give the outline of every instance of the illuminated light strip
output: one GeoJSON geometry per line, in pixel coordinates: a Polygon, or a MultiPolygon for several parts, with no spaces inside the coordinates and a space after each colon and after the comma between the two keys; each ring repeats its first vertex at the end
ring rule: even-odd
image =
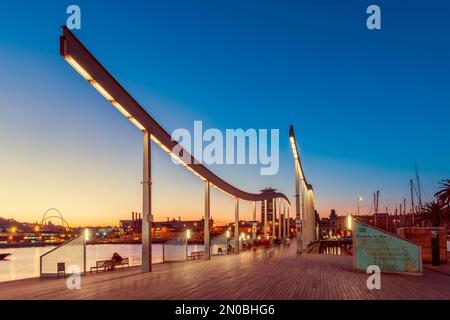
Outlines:
{"type": "Polygon", "coordinates": [[[129,121],[132,122],[139,130],[143,131],[146,131],[145,127],[140,124],[135,118],[131,117],[127,119],[131,120],[129,121]]]}
{"type": "Polygon", "coordinates": [[[199,178],[204,181],[207,181],[207,179],[197,172],[187,164],[180,158],[176,155],[164,145],[155,137],[152,135],[151,134],[151,138],[153,142],[154,142],[160,147],[167,153],[171,156],[184,167],[190,171],[192,173],[199,178]]]}
{"type": "Polygon", "coordinates": [[[298,160],[299,159],[299,155],[297,150],[296,143],[295,139],[292,137],[290,137],[290,140],[293,153],[294,157],[294,158],[298,160]]]}
{"type": "Polygon", "coordinates": [[[235,196],[225,191],[219,187],[211,183],[211,186],[219,191],[220,191],[227,195],[231,197],[235,197],[235,196]]]}
{"type": "Polygon", "coordinates": [[[172,151],[169,149],[164,145],[153,135],[151,135],[151,138],[153,142],[154,142],[163,149],[166,153],[171,154],[172,154],[172,151]]]}
{"type": "Polygon", "coordinates": [[[93,79],[88,72],[87,72],[69,55],[64,56],[65,59],[76,71],[88,81],[92,81],[93,79]]]}
{"type": "Polygon", "coordinates": [[[298,151],[296,140],[294,136],[290,136],[290,141],[294,158],[297,161],[300,168],[299,172],[301,177],[302,182],[305,186],[307,190],[310,190],[309,186],[306,181],[302,167],[299,154],[298,151]]]}
{"type": "Polygon", "coordinates": [[[90,80],[89,82],[104,98],[110,102],[111,102],[115,101],[111,95],[99,84],[94,80],[90,80]]]}
{"type": "Polygon", "coordinates": [[[116,101],[111,101],[111,104],[120,112],[127,118],[132,118],[132,116],[116,101]]]}
{"type": "Polygon", "coordinates": [[[139,130],[144,131],[147,129],[141,124],[134,118],[116,101],[114,99],[98,82],[94,80],[90,74],[74,60],[72,56],[66,55],[64,58],[74,69],[94,87],[104,98],[108,101],[120,112],[134,124],[139,130]]]}

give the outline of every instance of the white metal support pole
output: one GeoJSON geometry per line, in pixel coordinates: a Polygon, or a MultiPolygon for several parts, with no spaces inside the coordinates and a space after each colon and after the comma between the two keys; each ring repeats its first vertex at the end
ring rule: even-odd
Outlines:
{"type": "Polygon", "coordinates": [[[272,235],[273,239],[276,239],[276,234],[275,229],[276,231],[276,200],[277,199],[273,198],[272,203],[272,228],[271,226],[272,235]]]}
{"type": "Polygon", "coordinates": [[[281,204],[283,200],[281,199],[279,200],[278,215],[278,238],[281,239],[282,237],[282,215],[281,204]]]}
{"type": "Polygon", "coordinates": [[[234,251],[235,249],[235,254],[239,254],[239,249],[240,251],[239,244],[239,203],[239,199],[237,196],[235,199],[235,229],[234,234],[235,246],[234,251]]]}
{"type": "Polygon", "coordinates": [[[282,238],[285,238],[286,236],[286,206],[284,203],[283,208],[283,225],[282,238]]]}
{"type": "Polygon", "coordinates": [[[264,200],[264,238],[266,241],[267,237],[267,226],[268,228],[267,218],[268,200],[264,200]]]}
{"type": "Polygon", "coordinates": [[[286,219],[287,217],[286,226],[286,237],[289,238],[290,234],[290,224],[289,217],[290,219],[289,205],[287,209],[287,214],[286,219]]]}
{"type": "Polygon", "coordinates": [[[301,179],[300,184],[301,207],[301,232],[302,246],[302,250],[307,249],[304,247],[308,244],[307,241],[306,235],[307,231],[307,223],[306,218],[307,220],[306,214],[307,216],[306,209],[306,203],[305,198],[306,188],[305,183],[303,179],[301,179]]]}
{"type": "Polygon", "coordinates": [[[287,233],[287,237],[290,238],[290,219],[289,221],[290,217],[290,209],[288,205],[287,212],[287,219],[286,228],[287,232],[285,233],[287,233]]]}
{"type": "Polygon", "coordinates": [[[210,255],[210,223],[210,185],[209,181],[205,181],[205,204],[204,225],[204,259],[206,260],[210,260],[211,256],[210,255]]]}
{"type": "Polygon", "coordinates": [[[151,213],[151,187],[152,183],[151,178],[151,136],[148,131],[144,131],[144,137],[143,156],[144,160],[143,167],[143,206],[142,229],[142,266],[141,268],[142,272],[152,272],[152,250],[151,229],[153,217],[151,213]]]}
{"type": "Polygon", "coordinates": [[[295,160],[295,199],[296,221],[296,232],[297,250],[297,254],[301,254],[302,252],[302,235],[301,225],[300,204],[300,187],[299,182],[300,184],[299,171],[299,164],[297,160],[295,160]]]}
{"type": "Polygon", "coordinates": [[[252,234],[252,239],[255,240],[256,240],[256,233],[257,229],[256,222],[256,202],[257,201],[253,202],[253,217],[252,234]]]}

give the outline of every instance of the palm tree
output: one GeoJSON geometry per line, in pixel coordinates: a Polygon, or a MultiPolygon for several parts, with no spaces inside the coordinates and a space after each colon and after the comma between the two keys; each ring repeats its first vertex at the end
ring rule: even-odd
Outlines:
{"type": "Polygon", "coordinates": [[[445,206],[449,207],[450,205],[450,180],[448,179],[444,180],[440,180],[442,181],[440,183],[442,187],[441,188],[438,192],[435,193],[435,196],[439,202],[440,202],[445,206]]]}
{"type": "Polygon", "coordinates": [[[422,211],[423,214],[425,219],[430,221],[433,227],[439,227],[441,223],[441,218],[443,218],[445,212],[443,204],[439,201],[431,201],[433,202],[426,203],[423,208],[422,211]]]}

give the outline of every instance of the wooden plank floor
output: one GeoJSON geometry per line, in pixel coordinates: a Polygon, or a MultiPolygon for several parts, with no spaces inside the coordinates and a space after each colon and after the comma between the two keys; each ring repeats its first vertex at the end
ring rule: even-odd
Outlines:
{"type": "Polygon", "coordinates": [[[248,299],[266,299],[270,300],[283,299],[444,299],[450,299],[450,276],[425,269],[424,276],[412,276],[389,274],[382,274],[382,289],[370,291],[366,286],[367,274],[352,272],[352,256],[334,256],[305,254],[298,257],[295,253],[295,245],[290,248],[277,248],[270,251],[244,252],[239,255],[214,257],[212,261],[198,261],[155,265],[152,273],[142,274],[138,268],[121,271],[102,273],[82,277],[82,286],[80,290],[67,290],[65,280],[47,280],[31,279],[0,283],[0,299],[135,299],[217,299],[221,300],[248,299]]]}

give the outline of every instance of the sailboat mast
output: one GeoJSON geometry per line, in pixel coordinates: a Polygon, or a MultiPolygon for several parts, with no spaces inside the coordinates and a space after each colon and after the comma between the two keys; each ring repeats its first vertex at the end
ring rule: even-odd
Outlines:
{"type": "Polygon", "coordinates": [[[417,163],[415,163],[415,168],[417,184],[418,192],[419,212],[420,211],[422,210],[422,200],[420,179],[418,170],[417,163]]]}

